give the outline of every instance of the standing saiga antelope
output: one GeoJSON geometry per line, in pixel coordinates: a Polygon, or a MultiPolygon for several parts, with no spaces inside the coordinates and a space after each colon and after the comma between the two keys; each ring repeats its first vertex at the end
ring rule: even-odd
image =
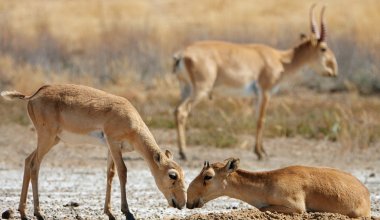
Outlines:
{"type": "Polygon", "coordinates": [[[326,26],[324,20],[324,6],[321,11],[321,24],[320,33],[317,27],[313,11],[315,4],[310,8],[311,36],[308,38],[304,37],[301,43],[295,47],[288,50],[278,50],[268,46],[259,44],[237,44],[219,41],[202,41],[193,43],[174,55],[174,61],[173,72],[177,74],[180,83],[182,100],[175,110],[175,118],[177,129],[179,152],[182,159],[186,159],[185,149],[186,145],[185,129],[188,116],[194,106],[207,96],[211,97],[213,90],[217,88],[228,89],[237,89],[243,92],[253,94],[254,88],[257,87],[259,92],[259,102],[255,144],[254,151],[258,158],[262,159],[265,153],[262,142],[263,130],[267,106],[270,98],[270,92],[273,87],[279,83],[281,79],[300,70],[303,67],[309,65],[317,72],[322,75],[329,76],[337,76],[337,62],[334,54],[328,47],[326,41],[326,26]]]}
{"type": "Polygon", "coordinates": [[[186,196],[183,170],[173,159],[172,154],[168,151],[162,152],[148,128],[141,118],[139,114],[129,101],[124,98],[92,88],[79,85],[66,84],[64,85],[49,85],[41,87],[32,96],[27,96],[15,91],[5,91],[0,94],[7,99],[19,99],[27,101],[27,111],[37,133],[37,147],[25,160],[24,174],[19,207],[19,211],[22,219],[27,219],[25,210],[29,181],[32,185],[34,208],[34,215],[40,220],[44,218],[40,211],[38,189],[38,177],[41,161],[51,148],[61,140],[70,143],[88,143],[102,145],[108,145],[107,172],[107,184],[104,211],[110,219],[115,219],[112,213],[110,204],[112,180],[115,173],[115,165],[119,177],[121,193],[121,210],[127,219],[135,219],[127,204],[126,193],[127,169],[122,158],[122,150],[127,147],[128,142],[134,149],[125,149],[129,151],[136,150],[146,161],[154,177],[156,184],[167,200],[170,206],[181,209],[186,204],[186,196]]]}
{"type": "Polygon", "coordinates": [[[210,164],[206,161],[200,174],[191,182],[187,191],[187,208],[199,208],[209,201],[222,196],[227,196],[241,200],[248,203],[262,211],[267,211],[284,213],[323,212],[339,213],[353,218],[362,217],[370,217],[371,208],[369,191],[359,180],[350,174],[336,169],[301,166],[292,166],[270,171],[258,172],[251,172],[238,169],[239,159],[231,158],[221,162],[210,164]]]}

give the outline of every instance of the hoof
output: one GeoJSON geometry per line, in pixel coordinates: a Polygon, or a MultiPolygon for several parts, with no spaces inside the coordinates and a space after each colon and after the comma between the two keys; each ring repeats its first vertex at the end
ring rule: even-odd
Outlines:
{"type": "Polygon", "coordinates": [[[116,220],[116,219],[110,210],[111,209],[105,209],[104,214],[106,214],[108,216],[109,220],[116,220]]]}
{"type": "Polygon", "coordinates": [[[255,150],[254,152],[256,155],[258,160],[261,161],[264,159],[264,155],[266,155],[264,152],[264,154],[261,152],[255,150]]]}
{"type": "Polygon", "coordinates": [[[41,215],[37,216],[36,216],[38,220],[45,220],[45,218],[41,215]]]}
{"type": "Polygon", "coordinates": [[[187,161],[187,158],[185,153],[181,152],[179,153],[180,155],[180,159],[186,161],[187,161]]]}
{"type": "Polygon", "coordinates": [[[110,220],[116,220],[116,218],[111,214],[107,214],[109,219],[110,220]]]}
{"type": "Polygon", "coordinates": [[[127,220],[135,220],[135,219],[134,215],[130,212],[127,212],[125,215],[127,220]]]}
{"type": "Polygon", "coordinates": [[[38,220],[44,220],[46,219],[42,216],[44,215],[38,214],[34,214],[34,215],[37,219],[38,220]]]}

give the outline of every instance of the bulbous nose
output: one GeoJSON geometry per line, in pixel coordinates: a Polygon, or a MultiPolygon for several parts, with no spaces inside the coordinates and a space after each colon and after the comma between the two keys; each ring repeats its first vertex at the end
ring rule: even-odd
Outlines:
{"type": "Polygon", "coordinates": [[[186,205],[186,202],[178,202],[176,199],[172,198],[171,202],[171,206],[180,210],[186,205]]]}
{"type": "Polygon", "coordinates": [[[192,209],[200,207],[199,204],[200,206],[200,200],[201,199],[197,200],[194,202],[193,203],[189,202],[186,203],[186,207],[189,209],[192,209]]]}
{"type": "Polygon", "coordinates": [[[185,202],[181,203],[177,203],[177,208],[180,209],[184,208],[186,204],[185,202]]]}
{"type": "Polygon", "coordinates": [[[188,203],[190,202],[186,203],[186,208],[189,209],[193,209],[194,208],[194,204],[192,203],[188,203]]]}

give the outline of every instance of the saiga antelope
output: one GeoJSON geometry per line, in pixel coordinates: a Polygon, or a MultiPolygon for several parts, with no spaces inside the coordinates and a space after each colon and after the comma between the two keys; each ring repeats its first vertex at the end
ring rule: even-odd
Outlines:
{"type": "Polygon", "coordinates": [[[200,174],[191,182],[187,191],[187,208],[199,208],[209,201],[222,196],[227,196],[241,200],[248,203],[262,211],[267,211],[285,213],[320,212],[325,212],[338,213],[352,217],[370,217],[370,195],[368,189],[356,178],[350,174],[336,169],[301,166],[292,166],[270,171],[262,172],[251,172],[238,169],[239,159],[230,158],[223,163],[219,162],[211,165],[206,161],[200,174]]]}
{"type": "Polygon", "coordinates": [[[27,219],[25,210],[29,181],[32,185],[34,208],[34,214],[39,220],[44,218],[40,211],[38,189],[38,176],[41,161],[51,148],[61,140],[71,143],[89,143],[108,146],[107,171],[107,184],[104,211],[111,219],[115,219],[111,211],[110,201],[112,180],[115,172],[115,165],[119,177],[121,193],[121,210],[127,219],[135,219],[128,207],[126,196],[127,169],[122,158],[122,152],[129,142],[133,148],[128,151],[136,150],[146,161],[154,177],[156,184],[167,200],[170,206],[181,209],[186,204],[186,197],[183,172],[181,168],[173,159],[172,154],[168,151],[162,152],[148,128],[141,118],[139,114],[129,101],[124,98],[85,86],[67,84],[65,85],[49,85],[41,87],[32,96],[27,96],[15,91],[5,91],[0,94],[7,99],[19,99],[27,101],[27,111],[37,133],[37,148],[25,160],[24,174],[19,207],[19,211],[22,219],[27,219]]]}
{"type": "Polygon", "coordinates": [[[303,67],[309,65],[317,72],[322,75],[329,76],[337,76],[337,65],[335,55],[328,47],[326,41],[326,26],[324,20],[324,6],[321,12],[321,32],[318,30],[313,13],[314,5],[310,8],[311,36],[308,38],[304,37],[301,43],[293,48],[286,50],[278,50],[265,45],[257,44],[237,44],[219,41],[202,41],[193,43],[174,55],[174,61],[173,72],[177,74],[180,83],[182,100],[175,110],[175,118],[177,129],[179,152],[182,159],[186,159],[185,149],[186,145],[185,129],[188,116],[194,106],[207,96],[211,97],[213,90],[217,88],[228,89],[238,89],[243,92],[253,94],[254,88],[257,87],[259,92],[259,102],[257,118],[256,135],[254,151],[258,158],[262,159],[265,153],[262,142],[263,130],[267,106],[270,98],[270,92],[273,87],[279,83],[281,79],[299,70],[303,67]]]}

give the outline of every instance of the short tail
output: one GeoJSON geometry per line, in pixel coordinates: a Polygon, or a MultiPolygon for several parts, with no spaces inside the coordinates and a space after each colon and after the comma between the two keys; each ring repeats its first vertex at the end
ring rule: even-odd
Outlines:
{"type": "Polygon", "coordinates": [[[3,98],[7,100],[11,101],[15,99],[25,99],[26,96],[23,94],[19,92],[15,91],[3,91],[0,93],[3,98]]]}
{"type": "Polygon", "coordinates": [[[181,58],[182,60],[182,54],[179,52],[178,52],[174,54],[173,57],[174,62],[173,65],[172,72],[173,74],[177,73],[177,72],[180,68],[181,58]]]}
{"type": "Polygon", "coordinates": [[[49,87],[49,85],[45,85],[41,87],[32,95],[31,96],[27,96],[17,91],[2,91],[0,94],[4,99],[12,101],[12,100],[17,99],[25,100],[29,100],[33,98],[43,89],[47,87],[49,87]]]}

